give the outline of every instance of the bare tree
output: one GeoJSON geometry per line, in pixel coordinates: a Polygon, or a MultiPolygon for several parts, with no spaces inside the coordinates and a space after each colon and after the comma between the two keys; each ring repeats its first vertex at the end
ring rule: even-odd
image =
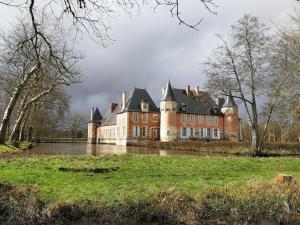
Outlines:
{"type": "Polygon", "coordinates": [[[249,15],[245,15],[237,24],[232,26],[232,30],[227,39],[219,35],[222,44],[216,49],[214,58],[205,63],[208,77],[207,86],[214,92],[220,94],[227,95],[229,90],[233,91],[235,97],[241,101],[245,109],[251,129],[251,138],[253,155],[259,155],[261,151],[268,126],[274,111],[281,107],[286,102],[292,103],[291,106],[296,104],[291,102],[299,95],[299,60],[292,54],[298,51],[300,45],[294,42],[293,43],[282,33],[270,34],[267,27],[259,22],[257,17],[253,17],[249,15]],[[263,117],[265,119],[263,131],[259,133],[259,123],[263,117]],[[260,114],[257,101],[258,97],[262,106],[262,117],[259,119],[260,114]]]}
{"type": "Polygon", "coordinates": [[[64,123],[71,132],[72,136],[72,140],[74,141],[78,131],[84,126],[85,121],[84,117],[81,113],[75,112],[70,115],[65,119],[64,123]]]}
{"type": "Polygon", "coordinates": [[[220,94],[227,95],[230,89],[233,93],[233,97],[237,98],[241,100],[248,116],[249,122],[251,126],[252,142],[252,150],[254,155],[259,155],[261,150],[259,145],[258,122],[257,98],[261,93],[262,82],[265,75],[266,55],[266,50],[268,38],[266,33],[267,27],[259,22],[257,17],[253,17],[249,15],[245,15],[233,26],[228,40],[220,36],[221,44],[215,51],[214,59],[209,59],[205,64],[206,68],[205,71],[208,77],[207,85],[209,89],[220,94]]]}
{"type": "Polygon", "coordinates": [[[55,26],[50,24],[39,24],[41,31],[44,26],[44,35],[51,39],[51,48],[50,50],[48,44],[43,41],[37,43],[34,41],[27,41],[32,35],[32,31],[26,22],[20,21],[20,23],[10,32],[2,38],[3,42],[1,51],[2,55],[0,62],[1,78],[7,87],[13,87],[8,89],[7,93],[11,93],[9,103],[6,108],[0,127],[0,143],[4,143],[7,128],[12,112],[15,107],[18,100],[22,94],[23,100],[21,101],[15,129],[12,134],[15,136],[23,118],[30,105],[51,92],[58,86],[63,85],[69,85],[75,82],[79,82],[79,75],[75,67],[79,58],[73,51],[69,50],[63,39],[63,34],[55,30],[55,26]]]}

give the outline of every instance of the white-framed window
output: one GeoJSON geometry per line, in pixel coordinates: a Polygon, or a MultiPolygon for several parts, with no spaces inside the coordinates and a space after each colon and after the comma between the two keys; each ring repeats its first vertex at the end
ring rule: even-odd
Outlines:
{"type": "Polygon", "coordinates": [[[198,124],[202,125],[203,123],[203,115],[198,115],[198,124]]]}
{"type": "Polygon", "coordinates": [[[158,115],[157,114],[153,114],[152,117],[153,122],[157,122],[158,120],[158,115]]]}
{"type": "Polygon", "coordinates": [[[207,137],[210,138],[211,136],[211,129],[209,128],[207,128],[207,137]]]}
{"type": "Polygon", "coordinates": [[[187,128],[186,127],[182,127],[182,137],[185,138],[187,137],[187,128]]]}
{"type": "Polygon", "coordinates": [[[182,123],[186,123],[187,121],[187,115],[186,114],[182,114],[182,123]]]}
{"type": "Polygon", "coordinates": [[[214,138],[218,138],[219,137],[219,133],[218,129],[214,129],[213,132],[213,134],[214,138]]]}
{"type": "Polygon", "coordinates": [[[142,100],[141,104],[141,108],[143,112],[148,112],[149,108],[149,104],[147,100],[142,100]]]}
{"type": "Polygon", "coordinates": [[[148,114],[147,113],[143,113],[142,116],[142,121],[143,123],[147,123],[148,121],[148,114]]]}
{"type": "Polygon", "coordinates": [[[195,120],[195,115],[190,115],[190,123],[192,123],[193,124],[195,120]]]}
{"type": "Polygon", "coordinates": [[[207,125],[211,125],[211,116],[207,115],[206,118],[206,123],[207,125]]]}
{"type": "Polygon", "coordinates": [[[147,136],[147,127],[142,127],[142,136],[145,137],[147,136]]]}
{"type": "Polygon", "coordinates": [[[214,125],[218,125],[218,116],[213,116],[213,123],[214,125]]]}
{"type": "Polygon", "coordinates": [[[190,137],[194,137],[194,129],[192,128],[190,128],[190,137]]]}
{"type": "Polygon", "coordinates": [[[133,135],[134,137],[138,137],[139,135],[139,127],[135,127],[137,126],[133,127],[133,135]]]}
{"type": "Polygon", "coordinates": [[[206,128],[200,128],[200,138],[202,139],[206,137],[206,128]]]}
{"type": "Polygon", "coordinates": [[[138,113],[136,112],[134,112],[133,116],[133,120],[134,122],[138,122],[138,113]]]}

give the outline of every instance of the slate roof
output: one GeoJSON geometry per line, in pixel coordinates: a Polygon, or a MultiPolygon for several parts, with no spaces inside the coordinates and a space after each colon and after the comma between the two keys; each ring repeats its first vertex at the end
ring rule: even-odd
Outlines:
{"type": "Polygon", "coordinates": [[[176,98],[175,98],[173,90],[171,86],[171,85],[169,80],[164,91],[164,93],[162,97],[161,101],[176,101],[176,98]]]}
{"type": "Polygon", "coordinates": [[[126,101],[126,105],[124,111],[125,112],[140,112],[142,111],[140,103],[143,101],[141,100],[145,100],[148,102],[149,106],[149,112],[159,112],[159,110],[152,99],[148,93],[146,89],[144,89],[134,88],[129,95],[126,101]]]}
{"type": "Polygon", "coordinates": [[[237,106],[232,95],[231,91],[229,91],[229,94],[226,98],[226,100],[222,107],[237,107],[237,106]]]}
{"type": "Polygon", "coordinates": [[[117,116],[116,116],[119,111],[120,113],[121,107],[120,109],[119,105],[113,110],[115,111],[111,112],[111,108],[109,108],[106,112],[104,116],[104,119],[102,121],[101,126],[114,125],[116,124],[117,116]]]}
{"type": "Polygon", "coordinates": [[[200,92],[199,96],[196,96],[194,92],[192,90],[189,95],[186,95],[186,93],[185,89],[179,89],[173,88],[173,90],[177,103],[177,112],[181,112],[185,112],[191,114],[208,114],[206,115],[213,114],[221,114],[220,108],[207,92],[200,92]],[[183,105],[185,105],[186,110],[184,111],[183,110],[183,105]]]}
{"type": "Polygon", "coordinates": [[[113,112],[111,112],[111,108],[108,109],[104,115],[102,121],[101,126],[113,125],[116,124],[117,120],[117,114],[123,112],[141,112],[141,106],[140,104],[142,100],[144,100],[148,101],[149,105],[149,112],[159,112],[159,110],[148,93],[145,89],[134,88],[130,93],[126,100],[126,105],[124,110],[121,109],[120,104],[115,108],[113,112]]]}
{"type": "Polygon", "coordinates": [[[97,107],[94,112],[92,116],[92,122],[101,122],[102,118],[102,116],[98,108],[99,107],[97,107]]]}

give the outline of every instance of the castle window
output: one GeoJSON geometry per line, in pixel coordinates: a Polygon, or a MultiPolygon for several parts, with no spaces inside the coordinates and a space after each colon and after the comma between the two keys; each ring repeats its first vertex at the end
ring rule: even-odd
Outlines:
{"type": "Polygon", "coordinates": [[[211,138],[209,137],[211,137],[211,129],[209,128],[207,128],[207,137],[211,138]]]}
{"type": "Polygon", "coordinates": [[[198,122],[201,126],[203,123],[203,116],[202,115],[198,115],[198,122]]]}
{"type": "Polygon", "coordinates": [[[145,137],[147,136],[147,128],[146,127],[142,127],[142,136],[145,137]]]}
{"type": "Polygon", "coordinates": [[[200,138],[202,139],[206,137],[206,129],[204,128],[200,128],[200,138]]]}
{"type": "Polygon", "coordinates": [[[213,116],[213,123],[214,125],[218,125],[218,116],[213,116]]]}
{"type": "Polygon", "coordinates": [[[194,123],[195,117],[195,115],[190,115],[190,122],[193,123],[194,123]]]}
{"type": "Polygon", "coordinates": [[[152,117],[153,122],[157,122],[158,121],[158,117],[155,113],[152,117]]]}
{"type": "Polygon", "coordinates": [[[134,122],[138,122],[138,113],[136,112],[134,112],[133,117],[134,122]]]}
{"type": "Polygon", "coordinates": [[[143,113],[142,116],[142,121],[143,123],[147,123],[148,121],[148,115],[145,113],[143,113]]]}
{"type": "Polygon", "coordinates": [[[190,137],[194,137],[194,129],[193,128],[189,128],[191,129],[190,137]]]}
{"type": "Polygon", "coordinates": [[[211,124],[211,116],[206,116],[206,124],[209,125],[211,124]]]}
{"type": "Polygon", "coordinates": [[[143,112],[148,112],[149,110],[149,104],[147,100],[142,100],[141,103],[141,108],[143,112]]]}
{"type": "Polygon", "coordinates": [[[182,136],[184,139],[187,135],[187,128],[186,127],[182,127],[182,136]]]}
{"type": "Polygon", "coordinates": [[[181,106],[183,112],[186,112],[186,104],[182,103],[181,106]]]}
{"type": "Polygon", "coordinates": [[[213,133],[214,131],[214,138],[218,138],[219,134],[218,136],[218,129],[214,129],[213,133]]]}
{"type": "Polygon", "coordinates": [[[133,135],[134,137],[138,137],[139,135],[139,127],[133,127],[133,135]]]}
{"type": "Polygon", "coordinates": [[[182,123],[186,123],[187,121],[187,115],[186,114],[182,114],[182,123]]]}

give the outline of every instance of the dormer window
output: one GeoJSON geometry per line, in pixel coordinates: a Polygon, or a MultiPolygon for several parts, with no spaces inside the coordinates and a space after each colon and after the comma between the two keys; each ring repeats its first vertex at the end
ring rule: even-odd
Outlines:
{"type": "Polygon", "coordinates": [[[141,103],[141,110],[144,112],[148,112],[149,110],[149,104],[147,100],[142,100],[141,103]]]}
{"type": "Polygon", "coordinates": [[[181,106],[182,111],[185,112],[186,112],[186,104],[182,103],[181,106]]]}

